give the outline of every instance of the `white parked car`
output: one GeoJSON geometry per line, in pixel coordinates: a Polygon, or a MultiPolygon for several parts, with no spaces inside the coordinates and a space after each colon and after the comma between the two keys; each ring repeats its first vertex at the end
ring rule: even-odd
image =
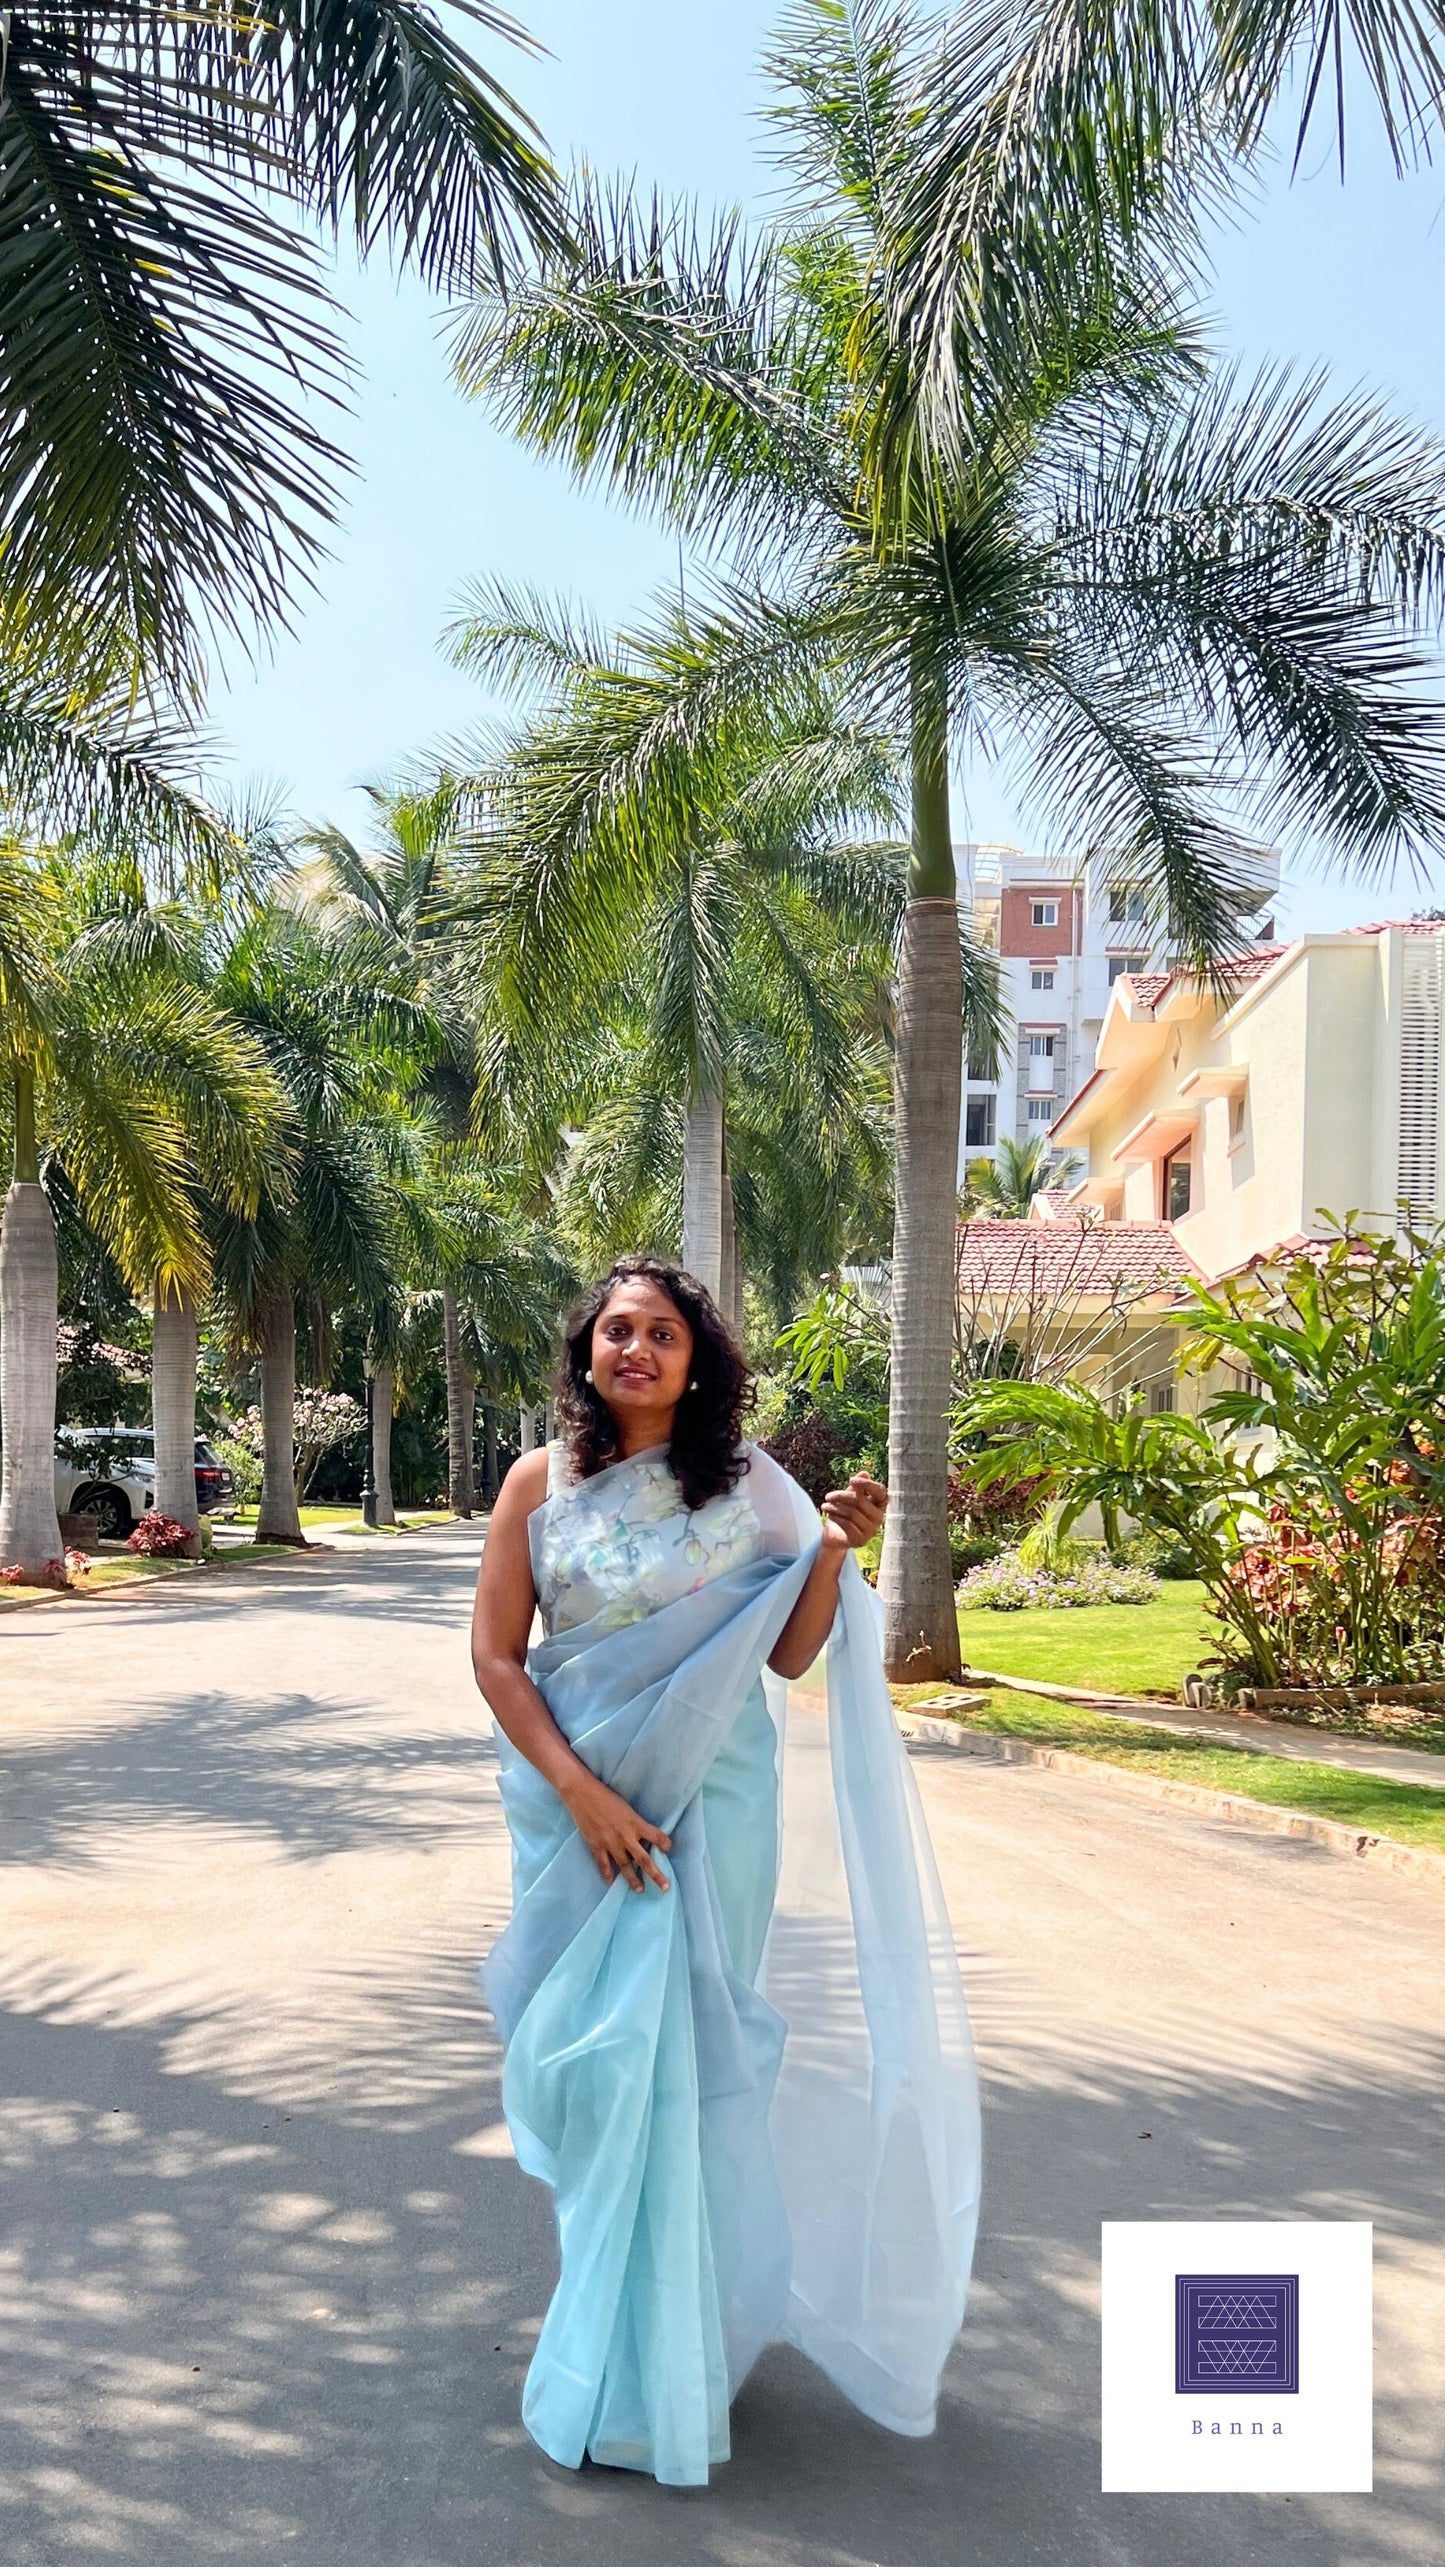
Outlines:
{"type": "MultiPolygon", "coordinates": [[[[58,1514],[85,1513],[95,1518],[101,1536],[123,1540],[154,1503],[154,1435],[150,1429],[69,1427],[57,1431],[54,1497],[58,1514]]],[[[197,1437],[195,1445],[197,1503],[200,1512],[225,1517],[234,1514],[237,1501],[233,1477],[203,1437],[197,1437]]]]}

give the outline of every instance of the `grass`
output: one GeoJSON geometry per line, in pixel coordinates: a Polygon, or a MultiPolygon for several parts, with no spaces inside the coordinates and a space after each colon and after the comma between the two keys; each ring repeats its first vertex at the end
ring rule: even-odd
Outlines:
{"type": "MultiPolygon", "coordinates": [[[[1013,1692],[956,1715],[961,1727],[1063,1748],[1125,1770],[1226,1790],[1270,1805],[1305,1812],[1396,1841],[1445,1851],[1445,1790],[1399,1782],[1345,1768],[1277,1757],[1257,1750],[1231,1747],[1198,1733],[1145,1730],[1109,1715],[1013,1692]]],[[[899,1708],[917,1707],[933,1687],[895,1687],[899,1708]]]]}
{"type": "Polygon", "coordinates": [[[960,1611],[958,1618],[964,1662],[1001,1673],[1110,1692],[1164,1695],[1180,1699],[1183,1676],[1197,1667],[1214,1643],[1203,1609],[1205,1589],[1196,1581],[1164,1581],[1157,1599],[1145,1605],[1094,1605],[1055,1610],[1028,1608],[1018,1612],[960,1611]]]}
{"type": "MultiPolygon", "coordinates": [[[[363,1529],[361,1505],[349,1505],[338,1501],[302,1506],[298,1510],[303,1531],[325,1527],[363,1529]]],[[[396,1530],[422,1529],[428,1525],[450,1521],[450,1510],[444,1509],[412,1509],[397,1517],[396,1530]]],[[[255,1527],[259,1509],[252,1505],[237,1507],[233,1522],[240,1527],[255,1527]]],[[[375,1528],[388,1535],[393,1528],[375,1528]]]]}

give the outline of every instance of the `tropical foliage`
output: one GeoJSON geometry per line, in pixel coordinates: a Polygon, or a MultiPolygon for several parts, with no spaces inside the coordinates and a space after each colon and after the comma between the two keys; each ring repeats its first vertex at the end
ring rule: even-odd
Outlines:
{"type": "Polygon", "coordinates": [[[789,703],[805,673],[831,672],[853,713],[891,738],[908,772],[912,843],[896,968],[891,1506],[881,1572],[892,1672],[951,1675],[959,1663],[946,1539],[947,1320],[961,1089],[961,956],[949,804],[951,762],[1003,750],[1039,817],[1150,886],[1155,922],[1188,960],[1217,971],[1248,903],[1241,831],[1285,819],[1367,866],[1433,843],[1445,814],[1445,761],[1421,635],[1442,594],[1445,455],[1365,396],[1334,400],[1321,377],[1216,368],[1175,284],[1191,189],[1222,148],[1218,95],[1183,46],[1181,101],[1150,105],[1138,187],[1120,208],[1131,155],[1095,148],[1096,224],[1065,212],[1049,150],[1082,150],[1094,93],[1057,26],[970,17],[964,31],[880,0],[808,0],[791,10],[768,70],[792,204],[765,232],[579,179],[568,217],[579,246],[509,298],[485,300],[459,345],[460,372],[527,444],[657,513],[713,552],[723,579],[712,622],[718,656],[760,702],[789,703]]]}
{"type": "Polygon", "coordinates": [[[989,1441],[972,1467],[980,1482],[1044,1475],[1056,1496],[1063,1531],[1097,1505],[1110,1548],[1118,1547],[1128,1521],[1170,1536],[1208,1588],[1228,1683],[1312,1687],[1431,1678],[1445,1671],[1445,1232],[1409,1230],[1395,1241],[1348,1224],[1267,1279],[1218,1289],[1190,1286],[1190,1365],[1207,1383],[1200,1415],[1150,1415],[1131,1403],[1117,1413],[1089,1386],[996,1382],[977,1386],[967,1407],[967,1424],[989,1441]]]}

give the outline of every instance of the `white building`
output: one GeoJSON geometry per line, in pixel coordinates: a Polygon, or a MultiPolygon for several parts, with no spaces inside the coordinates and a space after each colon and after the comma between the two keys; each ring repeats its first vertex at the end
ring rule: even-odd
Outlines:
{"type": "MultiPolygon", "coordinates": [[[[1045,1132],[1092,1067],[1111,992],[1123,974],[1147,974],[1167,967],[1166,941],[1147,926],[1144,888],[1109,880],[1105,861],[1039,857],[1007,845],[970,842],[955,848],[960,900],[972,902],[976,936],[999,954],[1007,1026],[997,1077],[983,1076],[983,1062],[968,1063],[959,1159],[960,1179],[969,1161],[994,1153],[1001,1139],[1029,1140],[1045,1132]]],[[[1241,925],[1243,942],[1270,943],[1274,928],[1266,913],[1278,889],[1279,861],[1271,854],[1256,865],[1259,906],[1241,925]]]]}

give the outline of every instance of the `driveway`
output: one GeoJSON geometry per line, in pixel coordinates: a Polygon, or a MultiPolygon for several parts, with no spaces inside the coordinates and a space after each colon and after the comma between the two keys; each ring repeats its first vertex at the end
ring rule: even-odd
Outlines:
{"type": "Polygon", "coordinates": [[[1445,2438],[1445,2264],[1440,2215],[1445,2146],[1445,1903],[1436,1892],[1312,1847],[1137,1800],[1091,1779],[924,1750],[915,1755],[960,1938],[986,2083],[985,2200],[973,2290],[935,2438],[901,2443],[862,2422],[799,2357],[767,2355],[736,2404],[733,2460],[703,2492],[545,2462],[519,2427],[518,2391],[553,2272],[549,2201],[512,2163],[499,2113],[497,2053],[473,1973],[508,1908],[508,1864],[486,1718],[470,1686],[464,1630],[479,1536],[460,1527],[117,1601],[41,1610],[0,1624],[0,2549],[7,2567],[200,2567],[213,2559],[253,2567],[573,2567],[613,2556],[646,2567],[1192,2567],[1438,2565],[1445,2438]],[[1376,2223],[1376,2493],[1345,2497],[1100,2495],[1097,2280],[1102,2217],[1371,2217],[1376,2223]]]}

